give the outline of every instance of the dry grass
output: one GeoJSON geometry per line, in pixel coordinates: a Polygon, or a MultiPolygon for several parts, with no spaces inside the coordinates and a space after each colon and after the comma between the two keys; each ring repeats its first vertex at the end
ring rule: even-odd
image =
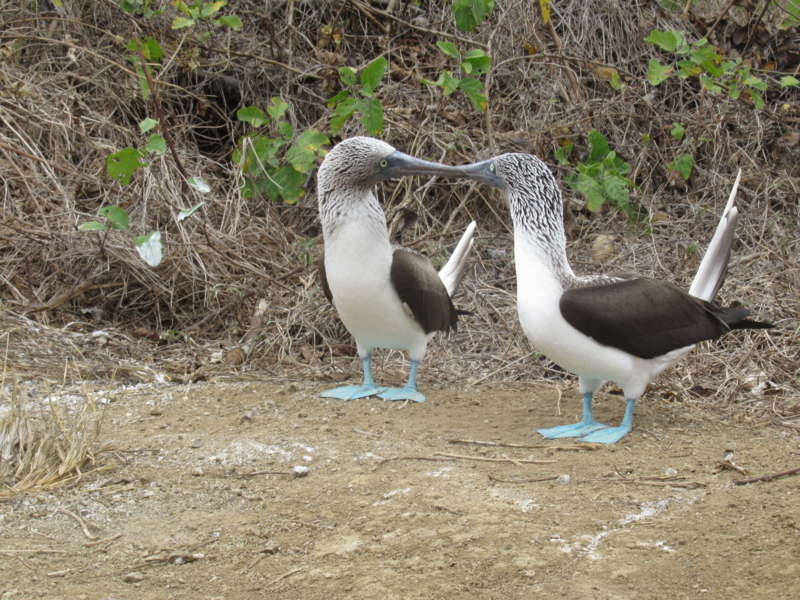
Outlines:
{"type": "Polygon", "coordinates": [[[11,388],[10,397],[5,397],[3,404],[9,404],[0,416],[0,501],[37,489],[53,488],[81,478],[91,469],[95,471],[95,456],[103,448],[99,442],[103,414],[87,396],[78,407],[71,409],[59,405],[50,398],[47,408],[31,405],[15,379],[11,388]]]}
{"type": "MultiPolygon", "coordinates": [[[[703,3],[705,15],[667,13],[655,3],[622,3],[611,0],[567,0],[553,4],[557,43],[530,1],[499,2],[491,23],[468,35],[456,30],[447,4],[397,5],[398,22],[380,12],[385,4],[348,3],[341,11],[342,47],[331,55],[318,51],[318,31],[341,9],[341,2],[237,2],[235,8],[245,25],[241,33],[216,32],[204,46],[169,28],[169,19],[136,20],[110,2],[66,3],[60,13],[32,13],[11,2],[0,6],[3,60],[0,64],[0,208],[0,321],[10,336],[9,362],[20,372],[57,377],[68,361],[84,376],[151,381],[163,372],[174,379],[264,377],[339,379],[356,372],[358,365],[334,349],[352,343],[300,257],[319,235],[312,177],[306,197],[293,207],[241,199],[230,154],[242,132],[234,110],[279,95],[293,105],[289,117],[296,129],[330,126],[321,79],[331,71],[330,57],[340,57],[357,67],[384,53],[391,61],[391,80],[379,90],[386,114],[385,139],[406,152],[451,163],[468,162],[504,151],[531,151],[550,163],[560,181],[571,171],[552,160],[563,138],[585,153],[587,131],[597,129],[632,167],[637,199],[659,224],[632,229],[612,208],[588,214],[576,193],[565,189],[570,259],[577,271],[623,269],[689,284],[702,252],[686,251],[710,238],[738,167],[745,171],[738,199],[742,212],[731,271],[719,301],[741,301],[778,327],[769,333],[739,333],[692,356],[655,386],[658,398],[706,408],[733,421],[796,416],[800,411],[798,316],[800,309],[797,148],[780,144],[784,133],[798,128],[796,109],[797,91],[770,89],[767,110],[756,113],[746,102],[697,93],[690,82],[673,78],[655,90],[646,82],[647,61],[659,52],[641,40],[651,28],[693,30],[714,22],[727,2],[703,3]],[[184,194],[171,156],[155,159],[124,188],[105,176],[107,154],[142,142],[135,123],[152,113],[151,104],[142,101],[116,36],[129,40],[136,32],[158,38],[170,65],[159,74],[159,91],[184,168],[213,182],[210,198],[184,194]],[[454,36],[462,49],[483,45],[493,57],[488,114],[477,114],[459,91],[448,97],[418,81],[450,68],[434,44],[444,35],[454,36]],[[668,132],[676,121],[685,124],[689,136],[698,140],[695,171],[688,185],[672,177],[666,167],[678,149],[668,132]],[[269,306],[245,365],[233,369],[216,362],[216,353],[238,344],[260,299],[269,306]],[[88,233],[75,230],[105,205],[124,206],[132,215],[132,231],[88,233]],[[165,261],[154,270],[136,255],[131,237],[158,228],[166,241],[165,261]],[[159,345],[134,335],[135,327],[184,332],[174,343],[159,345]],[[600,233],[615,236],[615,255],[600,263],[592,257],[591,244],[600,233]],[[597,66],[616,66],[628,86],[617,92],[598,76],[597,66]],[[200,218],[178,223],[176,211],[206,199],[200,218]],[[96,305],[107,311],[103,323],[90,323],[79,311],[96,305]],[[763,380],[773,382],[756,395],[749,391],[763,380]],[[365,14],[392,30],[387,37],[365,14]],[[414,30],[402,23],[422,15],[414,30]]],[[[453,247],[468,220],[478,220],[480,235],[473,272],[466,281],[458,305],[473,312],[454,336],[432,343],[422,380],[569,386],[573,379],[534,356],[516,321],[512,244],[506,210],[492,191],[462,183],[437,182],[429,186],[410,179],[384,185],[382,194],[389,221],[396,225],[398,208],[412,208],[420,218],[404,235],[405,242],[432,255],[453,247]]],[[[770,16],[770,41],[752,48],[746,58],[780,64],[779,46],[796,32],[780,32],[770,16]]],[[[713,39],[722,48],[749,15],[737,7],[717,26],[713,39]]],[[[406,359],[392,352],[376,368],[379,378],[402,378],[406,359]]],[[[342,130],[342,138],[362,132],[355,121],[342,130]]]]}

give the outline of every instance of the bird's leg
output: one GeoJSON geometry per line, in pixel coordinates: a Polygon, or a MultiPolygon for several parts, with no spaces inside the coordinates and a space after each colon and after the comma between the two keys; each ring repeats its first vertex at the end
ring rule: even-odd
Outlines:
{"type": "Polygon", "coordinates": [[[608,428],[601,431],[597,431],[586,436],[582,437],[580,441],[612,444],[618,441],[631,431],[633,415],[636,399],[628,399],[626,408],[623,420],[620,426],[615,428],[608,428]]]}
{"type": "Polygon", "coordinates": [[[363,371],[364,373],[364,381],[362,385],[345,386],[326,391],[320,394],[321,397],[328,397],[349,400],[381,394],[386,388],[376,386],[371,373],[371,365],[372,355],[362,358],[363,371]]]}
{"type": "Polygon", "coordinates": [[[538,430],[539,433],[548,439],[564,437],[582,437],[598,430],[608,427],[594,420],[592,409],[592,398],[593,394],[591,391],[584,394],[583,399],[583,418],[579,423],[538,430]]]}
{"type": "Polygon", "coordinates": [[[419,362],[412,360],[410,369],[408,382],[405,387],[400,389],[396,388],[388,388],[377,396],[387,400],[410,400],[416,402],[424,402],[426,397],[416,390],[416,378],[419,362]]]}

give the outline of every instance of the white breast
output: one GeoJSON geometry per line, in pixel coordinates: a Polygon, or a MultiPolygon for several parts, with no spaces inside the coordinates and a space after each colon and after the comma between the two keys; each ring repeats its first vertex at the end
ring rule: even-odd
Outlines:
{"type": "Polygon", "coordinates": [[[426,335],[417,321],[411,317],[395,291],[390,278],[393,251],[385,231],[378,231],[354,219],[339,228],[334,236],[326,237],[325,256],[326,273],[334,304],[345,326],[356,339],[360,352],[371,353],[373,348],[385,348],[409,351],[411,360],[422,360],[427,342],[434,334],[426,335]]]}
{"type": "Polygon", "coordinates": [[[562,286],[552,269],[536,250],[517,235],[515,245],[515,256],[518,285],[518,312],[522,328],[534,347],[561,367],[587,380],[602,381],[611,380],[622,386],[627,398],[637,398],[643,393],[648,380],[673,364],[689,351],[691,347],[676,350],[662,357],[651,359],[642,359],[612,347],[602,345],[572,327],[563,317],[559,308],[562,286]]]}

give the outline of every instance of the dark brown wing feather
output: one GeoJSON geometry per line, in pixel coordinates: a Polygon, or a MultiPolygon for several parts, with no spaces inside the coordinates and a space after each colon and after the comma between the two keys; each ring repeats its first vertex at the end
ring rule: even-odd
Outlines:
{"type": "Polygon", "coordinates": [[[405,249],[396,249],[393,254],[393,259],[390,275],[391,280],[402,302],[406,304],[426,332],[457,330],[457,314],[445,286],[428,258],[405,249]]]}
{"type": "Polygon", "coordinates": [[[324,256],[324,251],[318,255],[317,263],[318,273],[323,290],[326,297],[331,304],[333,304],[332,294],[329,286],[326,274],[324,256]]]}
{"type": "Polygon", "coordinates": [[[601,344],[617,348],[640,358],[648,359],[663,355],[671,351],[706,340],[717,339],[730,330],[724,310],[691,295],[670,283],[648,278],[638,278],[611,284],[573,289],[564,293],[560,301],[561,313],[569,324],[601,344]]]}

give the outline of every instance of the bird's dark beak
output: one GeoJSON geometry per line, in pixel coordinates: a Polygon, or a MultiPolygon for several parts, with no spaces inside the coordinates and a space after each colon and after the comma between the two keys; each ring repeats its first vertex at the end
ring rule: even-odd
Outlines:
{"type": "Polygon", "coordinates": [[[374,181],[379,181],[406,176],[437,176],[455,178],[470,178],[469,174],[464,171],[462,167],[454,167],[418,159],[398,151],[396,151],[381,162],[380,170],[370,178],[374,181]]]}
{"type": "Polygon", "coordinates": [[[506,186],[505,181],[497,175],[496,164],[493,158],[492,159],[461,166],[456,168],[461,172],[461,177],[487,184],[503,190],[506,186]]]}

